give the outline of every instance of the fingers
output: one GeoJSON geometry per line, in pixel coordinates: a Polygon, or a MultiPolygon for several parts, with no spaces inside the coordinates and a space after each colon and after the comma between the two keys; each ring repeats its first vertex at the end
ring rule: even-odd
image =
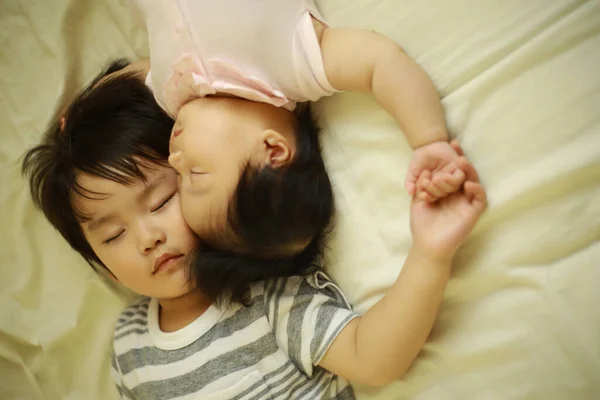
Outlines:
{"type": "Polygon", "coordinates": [[[459,157],[456,161],[457,166],[465,173],[465,181],[479,182],[480,180],[477,172],[473,166],[470,162],[465,156],[464,152],[461,147],[459,142],[457,139],[453,139],[450,143],[450,145],[459,156],[459,157]]]}
{"type": "Polygon", "coordinates": [[[446,194],[450,194],[458,191],[465,180],[465,174],[461,169],[457,168],[453,171],[448,173],[436,174],[433,178],[433,183],[437,186],[441,188],[446,194]]]}
{"type": "Polygon", "coordinates": [[[414,157],[409,168],[405,182],[405,188],[410,195],[415,197],[419,200],[433,202],[450,194],[459,191],[465,181],[479,182],[479,177],[475,169],[465,156],[458,140],[454,139],[448,144],[459,157],[445,158],[435,154],[429,155],[435,162],[424,163],[422,159],[418,157],[414,157]]]}
{"type": "Polygon", "coordinates": [[[458,190],[460,187],[461,182],[456,185],[453,179],[454,173],[448,173],[446,174],[436,174],[433,178],[433,184],[442,190],[446,194],[452,193],[458,190]]]}
{"type": "Polygon", "coordinates": [[[463,184],[466,179],[466,176],[462,169],[458,168],[447,178],[450,183],[458,190],[462,184],[463,184]]]}
{"type": "Polygon", "coordinates": [[[437,201],[437,198],[434,197],[428,193],[424,190],[421,190],[417,193],[419,193],[419,200],[423,201],[427,203],[433,203],[437,201]]]}
{"type": "Polygon", "coordinates": [[[417,176],[410,172],[408,172],[405,181],[404,186],[410,196],[414,195],[416,191],[416,188],[417,176]]]}
{"type": "Polygon", "coordinates": [[[477,172],[473,166],[466,157],[462,156],[455,160],[459,168],[464,172],[466,181],[475,182],[479,183],[480,179],[477,172]]]}
{"type": "Polygon", "coordinates": [[[424,190],[420,190],[419,192],[418,190],[419,197],[418,195],[419,200],[429,203],[432,203],[438,200],[439,199],[435,197],[430,194],[426,191],[424,190]]]}
{"type": "Polygon", "coordinates": [[[441,170],[432,173],[428,170],[426,175],[422,174],[418,180],[418,186],[417,193],[419,193],[419,198],[428,201],[435,201],[459,190],[464,181],[465,176],[461,169],[455,163],[451,162],[444,166],[441,170]],[[420,190],[427,192],[428,196],[424,194],[420,194],[420,190]]]}
{"type": "Polygon", "coordinates": [[[436,185],[430,180],[424,180],[422,183],[422,187],[426,192],[432,196],[437,199],[445,196],[446,192],[440,187],[436,185]]]}
{"type": "Polygon", "coordinates": [[[460,156],[464,156],[464,152],[461,147],[459,142],[458,139],[453,139],[450,143],[450,145],[456,153],[460,156]]]}
{"type": "Polygon", "coordinates": [[[460,187],[462,181],[456,185],[453,185],[448,182],[442,180],[440,184],[436,182],[429,178],[420,178],[418,181],[416,191],[418,199],[424,201],[431,203],[443,198],[452,193],[456,192],[460,187]]]}
{"type": "Polygon", "coordinates": [[[416,196],[419,200],[427,202],[433,202],[438,199],[427,189],[430,188],[432,173],[428,170],[424,170],[420,175],[417,181],[416,186],[416,196]]]}
{"type": "Polygon", "coordinates": [[[419,177],[415,186],[415,191],[419,200],[430,202],[436,201],[460,190],[464,186],[465,193],[467,193],[466,187],[472,188],[474,191],[470,195],[477,201],[486,201],[485,192],[479,181],[479,177],[473,166],[463,156],[459,161],[460,168],[455,169],[450,173],[437,173],[434,177],[430,171],[424,171],[419,177]],[[474,190],[473,185],[476,185],[477,190],[474,190]]]}
{"type": "Polygon", "coordinates": [[[482,185],[479,183],[467,181],[464,186],[465,195],[466,193],[470,198],[471,204],[475,211],[479,214],[483,212],[487,206],[487,195],[482,185]]]}
{"type": "Polygon", "coordinates": [[[404,186],[408,193],[412,196],[416,193],[416,184],[419,177],[423,169],[422,161],[418,155],[414,155],[410,162],[406,176],[404,186]]]}

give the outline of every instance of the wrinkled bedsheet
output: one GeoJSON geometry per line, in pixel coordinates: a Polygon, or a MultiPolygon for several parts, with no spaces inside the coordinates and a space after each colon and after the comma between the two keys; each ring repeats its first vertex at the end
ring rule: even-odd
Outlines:
{"type": "MultiPolygon", "coordinates": [[[[443,96],[449,127],[477,168],[489,193],[490,207],[466,245],[459,252],[438,320],[423,352],[404,379],[380,390],[355,385],[359,399],[594,399],[600,396],[600,173],[600,0],[502,0],[321,0],[319,6],[331,25],[372,29],[394,38],[429,72],[443,96]]],[[[118,0],[3,0],[0,4],[0,224],[0,399],[116,399],[108,368],[112,324],[131,295],[96,275],[48,224],[33,206],[18,167],[23,152],[38,141],[54,114],[111,58],[148,56],[145,32],[131,23],[125,4],[118,0]]],[[[409,199],[402,186],[411,150],[393,120],[367,95],[343,93],[319,102],[325,155],[336,191],[339,214],[329,253],[328,270],[361,313],[380,298],[399,272],[411,242],[408,224],[409,199]]]]}

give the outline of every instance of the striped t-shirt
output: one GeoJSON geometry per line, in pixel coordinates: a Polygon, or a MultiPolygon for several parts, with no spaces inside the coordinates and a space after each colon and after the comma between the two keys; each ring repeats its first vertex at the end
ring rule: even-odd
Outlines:
{"type": "Polygon", "coordinates": [[[356,317],[340,290],[321,271],[310,276],[283,278],[253,285],[249,306],[233,305],[223,309],[212,306],[194,322],[176,332],[166,333],[160,330],[158,322],[158,303],[155,299],[143,298],[130,305],[122,314],[115,327],[112,370],[118,391],[124,399],[197,399],[218,400],[237,399],[241,400],[268,399],[354,399],[353,391],[347,381],[325,370],[317,365],[333,341],[350,320],[356,317]]]}

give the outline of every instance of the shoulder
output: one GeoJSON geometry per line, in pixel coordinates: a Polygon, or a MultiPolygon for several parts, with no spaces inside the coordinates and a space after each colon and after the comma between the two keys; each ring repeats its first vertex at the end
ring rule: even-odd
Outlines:
{"type": "Polygon", "coordinates": [[[304,276],[296,276],[284,277],[263,282],[263,294],[265,303],[267,306],[284,301],[290,301],[297,305],[304,302],[311,301],[316,297],[320,298],[324,301],[328,299],[339,305],[340,307],[350,309],[350,305],[340,288],[321,270],[316,270],[304,276]]]}
{"type": "Polygon", "coordinates": [[[115,339],[120,335],[118,334],[137,328],[147,328],[148,314],[148,309],[150,301],[150,298],[146,297],[141,297],[132,303],[122,311],[115,325],[114,332],[115,339]]]}
{"type": "Polygon", "coordinates": [[[321,44],[321,41],[324,33],[327,28],[322,22],[318,20],[313,17],[311,17],[313,28],[314,28],[318,43],[321,44]]]}

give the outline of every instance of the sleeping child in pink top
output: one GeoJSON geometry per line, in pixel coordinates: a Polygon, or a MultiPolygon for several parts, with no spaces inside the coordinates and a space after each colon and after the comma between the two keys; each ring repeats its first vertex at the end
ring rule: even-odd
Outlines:
{"type": "MultiPolygon", "coordinates": [[[[92,92],[109,79],[137,80],[151,89],[158,104],[175,121],[170,136],[169,163],[178,173],[180,206],[186,222],[202,241],[204,249],[192,258],[191,277],[209,297],[218,298],[225,294],[238,300],[249,283],[275,276],[293,275],[318,259],[334,210],[332,189],[320,152],[318,129],[308,103],[340,91],[372,92],[379,104],[395,118],[414,151],[405,182],[408,193],[419,201],[431,203],[461,189],[466,176],[456,162],[459,156],[450,144],[439,96],[427,75],[396,43],[374,32],[355,29],[330,28],[326,23],[311,0],[267,0],[258,2],[243,0],[196,0],[164,1],[134,0],[137,16],[144,22],[149,36],[150,60],[140,60],[109,75],[85,90],[92,92]]],[[[78,121],[67,110],[58,129],[71,129],[78,121]]],[[[85,96],[75,101],[86,102],[85,96]]]]}

